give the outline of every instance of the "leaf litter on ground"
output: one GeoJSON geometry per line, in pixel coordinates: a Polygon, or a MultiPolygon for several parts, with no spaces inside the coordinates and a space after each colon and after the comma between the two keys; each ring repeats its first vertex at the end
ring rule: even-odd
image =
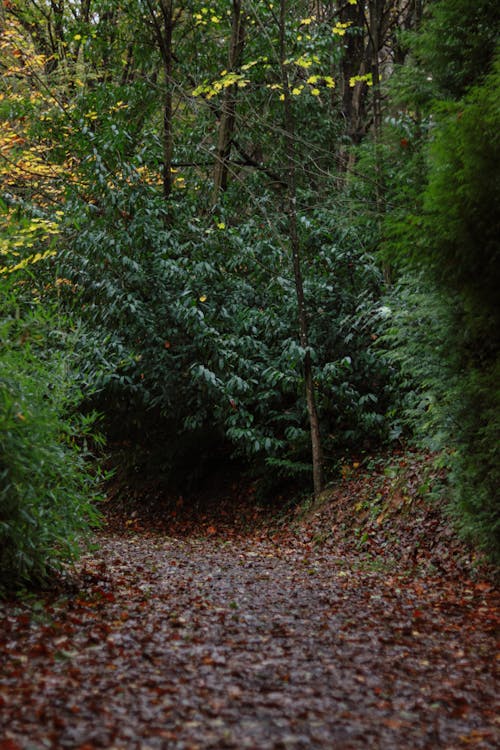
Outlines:
{"type": "Polygon", "coordinates": [[[252,493],[194,514],[177,506],[177,516],[160,523],[160,510],[134,518],[110,508],[108,529],[98,535],[98,550],[87,553],[79,565],[78,585],[62,593],[0,604],[0,750],[89,749],[128,750],[195,750],[225,748],[273,750],[382,748],[386,750],[418,749],[498,748],[500,740],[498,701],[498,593],[493,582],[475,570],[470,554],[457,542],[435,509],[414,508],[412,515],[392,514],[391,522],[377,523],[380,512],[364,519],[357,536],[346,520],[367,489],[365,478],[350,475],[318,504],[271,525],[264,511],[256,513],[252,493]],[[452,553],[440,554],[447,539],[452,553]]]}

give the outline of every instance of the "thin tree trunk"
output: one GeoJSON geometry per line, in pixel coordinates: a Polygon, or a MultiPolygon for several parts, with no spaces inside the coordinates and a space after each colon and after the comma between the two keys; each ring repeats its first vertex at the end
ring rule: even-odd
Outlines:
{"type": "MultiPolygon", "coordinates": [[[[381,9],[384,3],[380,0],[369,0],[369,32],[372,50],[371,56],[372,90],[374,155],[375,159],[375,195],[380,239],[382,240],[382,233],[383,217],[385,210],[383,179],[383,161],[380,143],[382,124],[382,109],[380,81],[379,51],[381,46],[380,37],[381,9]]],[[[391,282],[391,268],[389,262],[383,261],[383,268],[384,280],[388,286],[391,282]]]]}
{"type": "MultiPolygon", "coordinates": [[[[216,206],[220,193],[227,189],[231,143],[235,127],[236,105],[236,99],[237,85],[231,85],[225,91],[223,97],[214,171],[214,182],[212,203],[216,206]]],[[[232,29],[228,60],[228,69],[231,73],[241,65],[242,56],[244,45],[244,27],[241,0],[233,0],[233,6],[232,29]]]]}
{"type": "Polygon", "coordinates": [[[376,141],[379,141],[382,122],[381,109],[380,74],[379,60],[380,38],[380,0],[370,0],[369,5],[369,23],[372,48],[371,63],[372,80],[374,129],[376,141]]]}
{"type": "Polygon", "coordinates": [[[311,438],[314,495],[318,496],[324,487],[323,471],[323,459],[318,416],[315,395],[312,368],[312,363],[309,345],[307,316],[302,277],[300,247],[297,220],[296,197],[296,148],[294,115],[292,109],[290,89],[286,67],[286,42],[285,37],[287,4],[286,0],[280,0],[280,64],[284,101],[284,124],[287,176],[287,209],[289,238],[292,252],[294,276],[298,313],[300,343],[305,352],[304,361],[304,374],[306,398],[311,438]]]}
{"type": "Polygon", "coordinates": [[[382,121],[381,102],[379,57],[380,37],[379,31],[380,17],[379,0],[370,0],[369,5],[369,31],[371,43],[372,100],[373,112],[373,132],[375,151],[376,193],[376,198],[379,217],[382,213],[382,177],[380,145],[380,141],[382,121]]]}
{"type": "Polygon", "coordinates": [[[52,49],[52,55],[46,66],[48,71],[52,73],[57,70],[61,63],[62,59],[65,55],[64,32],[64,0],[51,0],[50,6],[51,13],[48,25],[48,33],[49,39],[52,49]]]}
{"type": "Polygon", "coordinates": [[[174,0],[160,0],[160,7],[161,19],[157,15],[156,10],[151,0],[145,0],[150,14],[162,61],[165,80],[165,95],[163,109],[163,173],[162,177],[164,198],[168,199],[171,193],[172,187],[173,132],[172,116],[173,112],[173,58],[172,41],[175,22],[173,15],[174,0]]]}
{"type": "Polygon", "coordinates": [[[172,188],[173,131],[173,125],[172,121],[173,109],[172,75],[173,71],[172,39],[173,27],[173,0],[161,0],[161,11],[163,19],[162,37],[163,41],[162,46],[162,53],[165,81],[165,95],[163,113],[163,192],[165,199],[169,198],[172,188]]]}

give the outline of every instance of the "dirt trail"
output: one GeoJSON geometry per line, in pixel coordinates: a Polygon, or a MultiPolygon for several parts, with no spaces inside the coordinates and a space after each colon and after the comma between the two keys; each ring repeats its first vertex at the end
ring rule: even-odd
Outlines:
{"type": "Polygon", "coordinates": [[[0,750],[41,750],[48,748],[139,750],[191,750],[207,748],[274,750],[381,748],[385,750],[499,747],[500,739],[496,698],[495,593],[491,584],[371,569],[356,555],[338,557],[333,549],[315,549],[296,540],[228,539],[173,539],[160,535],[102,535],[100,549],[82,561],[83,589],[64,598],[39,600],[34,606],[0,604],[0,750]]]}

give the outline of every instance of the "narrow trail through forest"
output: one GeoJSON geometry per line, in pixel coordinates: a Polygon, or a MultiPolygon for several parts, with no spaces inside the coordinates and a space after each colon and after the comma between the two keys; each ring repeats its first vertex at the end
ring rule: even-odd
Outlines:
{"type": "Polygon", "coordinates": [[[63,597],[38,599],[34,604],[0,604],[0,635],[3,654],[0,671],[0,750],[41,750],[45,748],[149,750],[221,748],[271,750],[383,748],[387,750],[447,748],[496,748],[499,742],[495,634],[497,596],[489,583],[376,568],[355,554],[340,554],[333,544],[315,547],[295,536],[268,538],[258,536],[179,538],[148,532],[99,535],[99,550],[87,555],[80,566],[81,589],[63,597]]]}

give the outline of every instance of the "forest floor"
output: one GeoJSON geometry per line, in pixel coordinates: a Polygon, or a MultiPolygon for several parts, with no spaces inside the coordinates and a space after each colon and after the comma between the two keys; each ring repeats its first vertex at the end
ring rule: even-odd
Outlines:
{"type": "Polygon", "coordinates": [[[197,504],[178,497],[167,502],[157,487],[144,485],[126,500],[111,491],[106,513],[107,523],[78,566],[75,578],[59,591],[0,604],[0,750],[92,749],[122,750],[193,750],[233,748],[239,750],[356,750],[361,747],[388,750],[495,748],[500,746],[497,673],[498,593],[489,571],[455,537],[442,513],[423,499],[433,489],[423,463],[404,456],[389,466],[380,464],[367,469],[354,462],[343,467],[342,478],[320,501],[277,516],[275,508],[257,504],[253,487],[228,484],[215,501],[209,492],[197,504]]]}

